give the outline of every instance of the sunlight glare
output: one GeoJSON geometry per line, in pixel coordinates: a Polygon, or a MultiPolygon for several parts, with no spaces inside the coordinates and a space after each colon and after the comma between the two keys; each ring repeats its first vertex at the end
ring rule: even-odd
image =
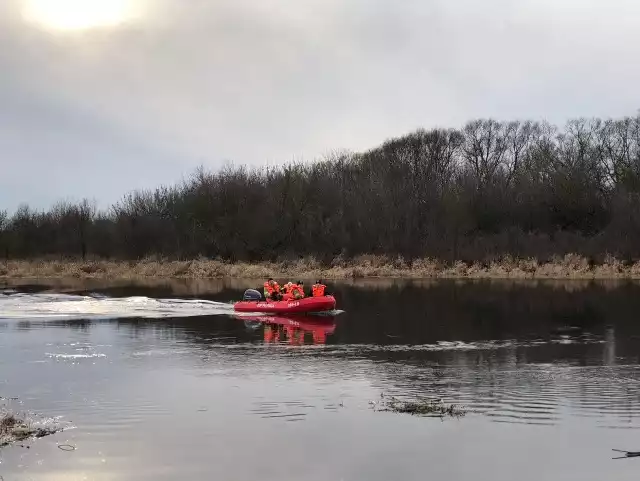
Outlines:
{"type": "Polygon", "coordinates": [[[129,20],[135,15],[134,0],[26,0],[23,11],[23,15],[26,20],[37,23],[47,28],[58,30],[82,30],[101,27],[114,27],[129,20]]]}

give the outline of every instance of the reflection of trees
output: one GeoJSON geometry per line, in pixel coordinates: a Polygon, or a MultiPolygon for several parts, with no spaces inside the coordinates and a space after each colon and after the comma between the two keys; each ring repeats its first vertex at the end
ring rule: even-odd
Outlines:
{"type": "Polygon", "coordinates": [[[21,279],[5,279],[0,281],[0,285],[13,286],[19,286],[21,291],[78,293],[97,292],[116,297],[124,297],[137,295],[153,297],[207,297],[227,294],[238,300],[237,292],[255,286],[260,282],[240,279],[193,279],[151,278],[121,279],[75,279],[71,278],[57,279],[31,279],[26,282],[21,279]]]}
{"type": "Polygon", "coordinates": [[[461,340],[519,338],[532,334],[550,334],[555,329],[568,324],[584,329],[601,323],[613,313],[612,309],[619,311],[624,308],[617,304],[618,299],[627,305],[632,301],[618,291],[609,292],[595,284],[577,292],[570,292],[547,285],[531,288],[515,284],[439,282],[426,289],[409,284],[383,290],[367,291],[352,287],[338,287],[338,306],[346,311],[344,327],[347,331],[341,341],[358,343],[428,343],[440,340],[461,340]]]}
{"type": "Polygon", "coordinates": [[[605,330],[605,334],[604,339],[605,343],[603,351],[603,364],[610,366],[615,365],[616,361],[616,348],[615,329],[609,325],[605,330]]]}

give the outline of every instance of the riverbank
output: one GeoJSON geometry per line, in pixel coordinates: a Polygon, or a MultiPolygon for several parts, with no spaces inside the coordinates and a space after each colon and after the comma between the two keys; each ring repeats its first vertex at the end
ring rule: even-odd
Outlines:
{"type": "Polygon", "coordinates": [[[626,263],[609,257],[602,264],[594,264],[587,259],[576,255],[570,255],[545,262],[529,259],[518,260],[507,257],[491,263],[467,263],[460,261],[452,264],[430,259],[419,259],[409,263],[400,258],[393,259],[388,257],[367,255],[357,257],[352,260],[336,260],[330,265],[323,265],[311,257],[292,261],[253,263],[234,263],[218,260],[200,259],[189,261],[168,261],[157,259],[146,259],[138,261],[117,261],[95,260],[83,262],[71,260],[47,260],[11,261],[0,263],[0,278],[10,279],[31,278],[130,279],[155,278],[208,279],[233,278],[243,279],[288,278],[337,280],[341,279],[392,278],[425,279],[429,278],[458,279],[640,279],[640,262],[626,263]]]}

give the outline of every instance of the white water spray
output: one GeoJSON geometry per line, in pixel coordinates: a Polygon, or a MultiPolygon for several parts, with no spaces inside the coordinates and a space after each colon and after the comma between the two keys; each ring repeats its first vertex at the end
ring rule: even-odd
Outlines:
{"type": "Polygon", "coordinates": [[[145,297],[114,298],[99,296],[89,296],[58,294],[43,294],[5,293],[0,292],[0,319],[7,320],[22,320],[27,319],[52,320],[95,319],[146,318],[154,319],[174,317],[189,317],[233,314],[233,305],[225,303],[195,299],[191,300],[179,299],[156,299],[145,297]]]}

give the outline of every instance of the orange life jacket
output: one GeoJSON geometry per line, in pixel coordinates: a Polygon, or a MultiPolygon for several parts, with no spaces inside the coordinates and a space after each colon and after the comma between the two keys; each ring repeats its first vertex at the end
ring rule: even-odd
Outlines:
{"type": "Polygon", "coordinates": [[[283,296],[283,300],[291,300],[293,297],[291,293],[291,283],[289,282],[282,287],[283,296]]]}
{"type": "Polygon", "coordinates": [[[325,295],[325,292],[326,286],[322,284],[314,284],[312,287],[312,293],[313,297],[321,297],[325,295]]]}
{"type": "Polygon", "coordinates": [[[302,287],[297,284],[292,284],[290,292],[293,297],[297,299],[302,298],[304,298],[304,291],[302,287]]]}
{"type": "Polygon", "coordinates": [[[266,298],[267,294],[270,296],[280,291],[280,287],[279,286],[275,280],[273,286],[268,281],[264,283],[264,293],[266,298]]]}

